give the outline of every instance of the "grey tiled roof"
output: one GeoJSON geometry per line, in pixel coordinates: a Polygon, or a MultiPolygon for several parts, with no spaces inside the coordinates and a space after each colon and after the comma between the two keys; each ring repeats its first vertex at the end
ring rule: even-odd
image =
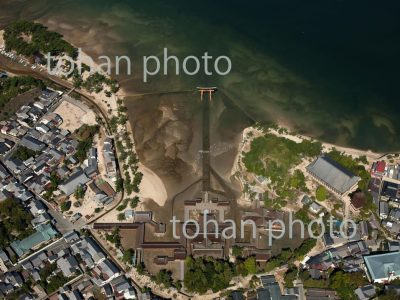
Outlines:
{"type": "Polygon", "coordinates": [[[335,161],[330,158],[326,155],[323,155],[319,157],[308,166],[307,165],[307,170],[317,178],[325,183],[330,187],[339,193],[342,194],[346,192],[360,180],[360,177],[353,174],[335,161]]]}
{"type": "Polygon", "coordinates": [[[59,184],[59,189],[61,190],[68,196],[75,192],[78,186],[86,184],[90,180],[82,170],[78,170],[80,171],[75,172],[71,177],[60,185],[59,184]]]}

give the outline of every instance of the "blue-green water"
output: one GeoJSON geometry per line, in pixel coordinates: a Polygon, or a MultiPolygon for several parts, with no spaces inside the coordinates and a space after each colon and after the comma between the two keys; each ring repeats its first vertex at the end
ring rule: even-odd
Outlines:
{"type": "MultiPolygon", "coordinates": [[[[39,19],[54,29],[60,30],[67,38],[92,54],[126,54],[136,59],[133,78],[120,78],[129,92],[188,89],[201,83],[216,85],[222,89],[226,98],[237,106],[244,115],[256,120],[286,120],[297,130],[328,141],[350,146],[381,151],[398,150],[400,146],[400,105],[398,99],[398,79],[400,44],[399,40],[400,26],[398,19],[400,4],[396,1],[326,1],[269,0],[259,1],[219,0],[187,1],[179,0],[113,1],[99,0],[79,1],[75,0],[61,1],[16,1],[0,0],[0,23],[6,23],[15,18],[39,19]],[[143,55],[160,55],[165,46],[179,56],[200,55],[205,51],[216,56],[223,54],[232,58],[233,68],[230,76],[220,77],[199,76],[195,77],[157,76],[145,85],[141,79],[140,62],[143,55]]],[[[235,116],[225,122],[217,122],[218,126],[239,130],[240,126],[234,127],[235,120],[243,121],[235,116]]]]}

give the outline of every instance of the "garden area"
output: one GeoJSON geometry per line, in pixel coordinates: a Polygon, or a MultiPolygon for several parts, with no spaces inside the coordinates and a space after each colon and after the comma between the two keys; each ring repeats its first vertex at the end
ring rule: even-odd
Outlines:
{"type": "Polygon", "coordinates": [[[0,219],[2,220],[2,224],[0,227],[0,249],[8,246],[13,241],[17,239],[22,239],[35,232],[30,222],[34,217],[27,211],[26,211],[22,205],[16,201],[12,199],[6,199],[0,203],[0,219]]]}
{"type": "Polygon", "coordinates": [[[263,136],[255,139],[251,142],[251,150],[243,155],[243,162],[247,170],[259,176],[271,179],[271,187],[276,193],[278,197],[274,202],[284,204],[283,200],[292,199],[295,197],[297,191],[307,192],[304,174],[299,170],[291,171],[294,167],[302,162],[302,159],[315,157],[321,153],[322,147],[321,143],[314,141],[303,140],[300,144],[291,140],[268,133],[263,136]]]}
{"type": "MultiPolygon", "coordinates": [[[[10,100],[33,89],[38,88],[40,90],[44,88],[44,83],[40,80],[34,78],[30,76],[12,76],[14,77],[0,78],[0,97],[1,119],[3,119],[12,115],[17,110],[15,109],[19,107],[23,104],[25,104],[33,99],[19,99],[18,103],[13,103],[16,105],[7,105],[10,100]]],[[[31,94],[26,96],[32,96],[31,94]]]]}

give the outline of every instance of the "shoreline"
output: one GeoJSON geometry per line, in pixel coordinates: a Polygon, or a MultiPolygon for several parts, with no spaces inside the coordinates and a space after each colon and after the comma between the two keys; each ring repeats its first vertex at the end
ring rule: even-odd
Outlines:
{"type": "Polygon", "coordinates": [[[287,120],[283,118],[278,118],[275,122],[277,126],[281,129],[286,129],[288,134],[279,134],[282,136],[291,139],[294,137],[301,139],[318,141],[326,148],[336,148],[337,150],[351,154],[357,155],[357,153],[363,153],[359,155],[366,155],[368,159],[368,157],[377,157],[384,156],[390,154],[400,153],[400,149],[396,151],[392,151],[380,152],[369,149],[364,149],[343,145],[337,144],[330,142],[325,141],[318,138],[314,137],[310,134],[304,134],[296,133],[293,125],[287,120]]]}
{"type": "MultiPolygon", "coordinates": [[[[381,153],[368,150],[363,150],[355,148],[341,146],[330,143],[324,142],[306,135],[296,134],[290,133],[289,129],[283,126],[283,123],[278,123],[278,129],[269,128],[265,131],[252,126],[245,128],[242,132],[240,142],[239,142],[237,154],[234,160],[234,164],[232,167],[231,176],[235,176],[239,172],[247,172],[242,161],[243,157],[243,153],[250,151],[252,141],[257,138],[263,136],[268,133],[291,140],[297,143],[301,143],[303,140],[316,141],[320,142],[322,146],[322,153],[325,153],[335,149],[353,157],[366,156],[369,165],[376,161],[383,158],[388,155],[395,154],[395,152],[381,153]],[[288,130],[287,132],[279,132],[279,129],[288,130]]],[[[245,194],[237,203],[245,206],[248,205],[245,194]]],[[[239,181],[243,189],[244,185],[240,176],[239,181]]]]}
{"type": "Polygon", "coordinates": [[[279,129],[288,129],[288,133],[280,133],[274,129],[268,130],[275,135],[289,139],[298,143],[300,143],[302,140],[317,141],[321,143],[324,151],[329,151],[334,148],[339,151],[354,156],[361,156],[365,155],[369,160],[375,160],[379,158],[388,154],[393,154],[397,152],[386,152],[388,153],[375,152],[371,150],[366,150],[350,147],[343,146],[336,144],[331,143],[320,140],[307,135],[293,133],[286,127],[282,126],[278,123],[279,129]]]}
{"type": "MultiPolygon", "coordinates": [[[[365,150],[343,146],[323,141],[315,138],[309,135],[290,133],[293,128],[292,124],[287,120],[281,117],[276,120],[276,122],[280,128],[288,129],[289,133],[279,133],[273,130],[271,132],[279,136],[287,138],[297,142],[301,142],[301,140],[318,140],[323,146],[323,151],[328,151],[333,148],[345,153],[358,156],[365,155],[369,161],[378,159],[388,153],[381,153],[370,150],[365,150]]],[[[117,99],[121,99],[125,103],[126,99],[129,95],[120,84],[120,90],[111,97],[106,97],[103,91],[99,94],[82,91],[96,100],[97,104],[111,117],[118,111],[117,99]],[[108,112],[110,108],[112,111],[108,112]]],[[[142,173],[155,179],[160,186],[161,192],[156,195],[158,199],[151,198],[162,207],[168,199],[165,183],[157,174],[142,162],[140,162],[142,173]]],[[[231,168],[233,174],[237,167],[238,158],[242,152],[243,142],[247,131],[254,127],[247,127],[240,133],[241,141],[236,145],[238,150],[231,168]]],[[[87,52],[79,48],[81,51],[78,60],[81,62],[89,65],[90,57],[87,52]]],[[[148,195],[155,195],[153,189],[149,187],[154,185],[144,184],[139,194],[148,195]]],[[[133,150],[135,150],[135,140],[132,125],[128,118],[126,124],[126,128],[133,141],[133,150]]],[[[93,59],[93,66],[95,70],[104,75],[108,75],[98,66],[100,65],[93,59]]],[[[0,30],[0,46],[4,45],[4,41],[2,36],[3,30],[0,30]]],[[[61,27],[51,23],[44,21],[46,26],[53,27],[61,27]]],[[[67,39],[64,39],[76,48],[78,46],[74,43],[67,39]]],[[[70,79],[66,81],[70,83],[70,79]]]]}
{"type": "MultiPolygon", "coordinates": [[[[149,168],[142,163],[139,162],[139,170],[143,173],[143,178],[138,195],[143,196],[143,201],[150,198],[162,207],[168,199],[165,184],[160,177],[149,168]]],[[[105,112],[109,119],[113,116],[118,114],[118,107],[117,100],[120,99],[125,102],[127,94],[123,87],[120,86],[118,92],[110,97],[106,97],[104,90],[100,93],[90,93],[82,89],[79,90],[93,99],[100,108],[105,112]]],[[[77,62],[83,63],[89,65],[90,57],[81,47],[80,56],[77,58],[77,62]]],[[[134,136],[132,127],[129,118],[125,125],[127,131],[131,137],[133,142],[132,151],[136,153],[134,136]]],[[[94,72],[98,72],[111,78],[100,68],[98,63],[93,60],[93,64],[94,72]]],[[[0,47],[5,45],[3,37],[4,30],[0,30],[0,47]]],[[[66,39],[68,43],[77,48],[77,45],[66,39]]],[[[142,203],[140,203],[138,207],[144,207],[146,200],[142,203]]],[[[66,79],[66,82],[72,84],[71,80],[66,79]]],[[[49,75],[46,71],[42,71],[47,75],[49,75]]],[[[86,73],[81,76],[85,78],[86,73]]],[[[61,79],[63,79],[58,76],[54,76],[61,79]]],[[[31,71],[37,73],[33,70],[31,71]]],[[[125,195],[126,197],[130,195],[125,195]]]]}

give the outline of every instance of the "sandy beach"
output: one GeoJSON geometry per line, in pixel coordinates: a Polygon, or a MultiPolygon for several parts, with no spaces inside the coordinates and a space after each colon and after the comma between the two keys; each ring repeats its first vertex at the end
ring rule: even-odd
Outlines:
{"type": "MultiPolygon", "coordinates": [[[[73,132],[83,124],[96,125],[96,114],[84,104],[67,96],[66,95],[64,101],[56,108],[55,113],[56,113],[63,117],[63,122],[60,128],[67,129],[73,132]]],[[[147,199],[151,199],[161,206],[163,206],[167,199],[167,194],[164,183],[162,181],[155,173],[141,163],[139,171],[143,173],[143,179],[140,187],[140,191],[139,195],[142,200],[138,207],[140,210],[145,204],[147,199]]],[[[107,97],[103,91],[99,93],[89,93],[82,90],[83,93],[91,97],[96,103],[110,118],[114,115],[116,116],[118,112],[117,99],[124,99],[126,95],[124,90],[121,87],[118,92],[110,97],[107,97]]],[[[88,65],[92,64],[93,68],[103,74],[106,75],[95,61],[92,63],[90,56],[83,51],[81,51],[77,61],[88,65]]],[[[126,124],[126,129],[133,138],[133,133],[129,121],[126,124]]],[[[3,29],[0,33],[0,47],[4,46],[3,29]]],[[[116,215],[111,213],[110,216],[112,219],[116,218],[116,215]]],[[[87,72],[84,77],[88,76],[87,72]]],[[[75,43],[74,47],[78,47],[75,43]]],[[[135,148],[131,150],[135,152],[135,148]]]]}
{"type": "Polygon", "coordinates": [[[4,35],[4,30],[0,30],[0,47],[3,47],[5,43],[4,42],[3,33],[4,35]]]}
{"type": "Polygon", "coordinates": [[[149,198],[153,199],[160,207],[164,206],[168,196],[164,184],[160,178],[151,170],[144,165],[139,163],[139,171],[143,173],[143,178],[140,187],[140,194],[144,199],[149,198]]]}
{"type": "MultiPolygon", "coordinates": [[[[139,164],[139,171],[144,175],[140,187],[140,193],[137,195],[142,199],[137,208],[138,210],[143,209],[147,199],[151,199],[160,206],[164,206],[168,196],[165,186],[161,179],[151,170],[143,164],[139,164]]],[[[117,100],[126,98],[126,93],[123,88],[120,88],[118,92],[110,97],[106,96],[104,91],[97,93],[86,93],[97,100],[97,104],[105,111],[108,112],[109,116],[117,115],[118,109],[117,100]]],[[[88,65],[92,65],[95,70],[107,76],[108,76],[100,67],[98,63],[92,60],[90,56],[85,51],[81,51],[77,61],[88,65]]],[[[133,132],[129,121],[125,125],[127,130],[133,139],[133,132]]],[[[112,219],[116,218],[116,214],[110,213],[108,217],[112,219]]],[[[80,46],[76,44],[72,44],[76,47],[80,46]]],[[[131,150],[135,153],[135,148],[131,150]]],[[[83,75],[87,77],[87,73],[83,75]]],[[[131,196],[130,194],[125,196],[131,196]]]]}
{"type": "MultiPolygon", "coordinates": [[[[250,151],[251,143],[254,139],[265,135],[265,132],[259,129],[252,127],[245,128],[242,133],[242,138],[239,145],[239,150],[236,156],[232,170],[231,175],[234,176],[239,173],[246,172],[245,166],[242,161],[244,153],[250,151]]],[[[322,146],[322,152],[328,152],[335,149],[348,155],[355,157],[365,156],[370,164],[375,161],[381,158],[384,154],[375,152],[368,150],[363,150],[331,144],[332,143],[321,142],[322,146]]],[[[304,140],[316,140],[307,136],[296,134],[291,134],[290,131],[283,133],[275,129],[270,128],[268,132],[277,136],[291,140],[297,143],[300,143],[304,140]]],[[[242,206],[248,206],[252,203],[245,197],[240,197],[238,200],[238,204],[242,206]]],[[[299,169],[305,174],[305,168],[311,161],[303,161],[301,165],[295,167],[299,169]]],[[[238,178],[243,189],[245,184],[243,176],[239,176],[238,178]]],[[[279,128],[288,128],[281,126],[284,124],[278,124],[279,128]]],[[[289,124],[285,123],[286,127],[289,124]]]]}
{"type": "MultiPolygon", "coordinates": [[[[357,157],[365,155],[370,162],[374,161],[385,154],[371,151],[372,150],[364,150],[348,147],[341,146],[326,142],[320,141],[322,144],[323,152],[328,152],[334,148],[340,151],[355,157],[357,157]]],[[[298,134],[284,133],[280,133],[274,129],[270,129],[270,133],[272,133],[278,136],[286,138],[296,142],[296,143],[300,143],[304,140],[315,140],[314,138],[307,136],[298,134]]],[[[288,128],[286,127],[280,126],[280,128],[288,128]]]]}

